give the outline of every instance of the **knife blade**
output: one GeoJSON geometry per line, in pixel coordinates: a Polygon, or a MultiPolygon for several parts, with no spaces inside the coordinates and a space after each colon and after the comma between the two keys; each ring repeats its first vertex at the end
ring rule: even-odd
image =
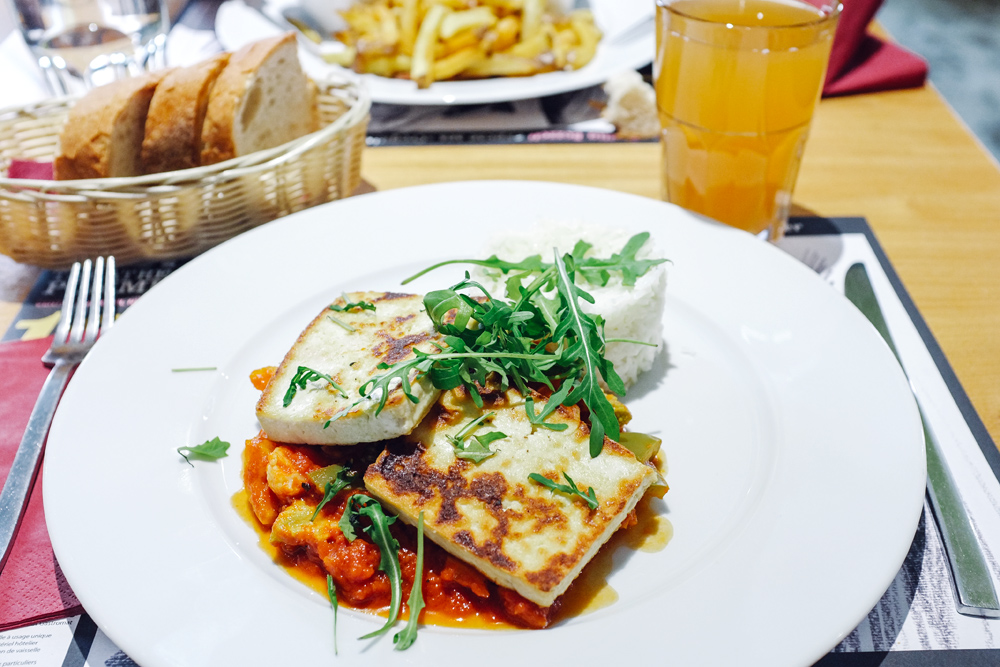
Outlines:
{"type": "MultiPolygon", "coordinates": [[[[952,574],[959,614],[1000,619],[1000,608],[990,571],[956,485],[933,432],[929,427],[918,398],[917,403],[924,431],[928,478],[927,483],[929,504],[940,531],[952,574]]],[[[866,316],[883,338],[902,366],[898,351],[890,334],[864,265],[858,262],[850,267],[845,276],[845,296],[866,316]]]]}

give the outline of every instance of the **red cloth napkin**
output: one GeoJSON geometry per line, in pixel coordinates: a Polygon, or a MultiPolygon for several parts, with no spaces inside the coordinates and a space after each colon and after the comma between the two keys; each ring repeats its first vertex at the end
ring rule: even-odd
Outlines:
{"type": "MultiPolygon", "coordinates": [[[[843,0],[843,8],[836,32],[823,93],[826,97],[919,87],[925,83],[928,71],[927,63],[920,57],[895,44],[887,42],[867,32],[867,28],[884,0],[843,0]]],[[[821,0],[808,0],[817,6],[822,4],[821,0]]]]}
{"type": "Polygon", "coordinates": [[[49,162],[38,162],[27,160],[21,160],[15,159],[11,161],[8,170],[7,177],[14,179],[26,179],[53,180],[53,163],[49,162]]]}
{"type": "MultiPolygon", "coordinates": [[[[42,476],[40,472],[31,493],[26,512],[16,535],[12,552],[0,576],[0,631],[80,614],[82,607],[67,582],[54,556],[46,527],[42,498],[42,476]]],[[[30,414],[49,370],[41,362],[41,357],[51,344],[50,337],[37,340],[0,343],[0,377],[5,385],[0,397],[0,478],[5,480],[22,437],[30,414]]]]}

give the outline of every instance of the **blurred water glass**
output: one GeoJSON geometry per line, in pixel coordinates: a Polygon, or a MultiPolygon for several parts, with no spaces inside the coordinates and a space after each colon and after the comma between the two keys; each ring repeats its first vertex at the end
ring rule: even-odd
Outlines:
{"type": "Polygon", "coordinates": [[[35,56],[49,86],[56,95],[76,94],[117,79],[164,67],[169,19],[162,0],[11,0],[18,19],[19,28],[29,48],[35,56]]]}

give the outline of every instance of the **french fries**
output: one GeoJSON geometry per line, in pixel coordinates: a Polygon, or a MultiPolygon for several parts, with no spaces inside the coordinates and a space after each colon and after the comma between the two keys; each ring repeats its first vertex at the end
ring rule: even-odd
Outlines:
{"type": "Polygon", "coordinates": [[[526,76],[558,70],[579,69],[591,61],[596,53],[601,34],[588,10],[577,10],[562,16],[551,10],[546,0],[360,0],[341,13],[349,28],[336,36],[355,54],[353,66],[356,71],[390,77],[412,79],[421,89],[441,80],[503,76],[526,76]]]}

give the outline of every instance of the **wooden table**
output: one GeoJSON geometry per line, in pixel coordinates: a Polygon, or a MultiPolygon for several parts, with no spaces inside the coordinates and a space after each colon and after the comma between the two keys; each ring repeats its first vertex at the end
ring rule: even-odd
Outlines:
{"type": "MultiPolygon", "coordinates": [[[[928,88],[825,100],[820,104],[801,170],[795,198],[797,207],[824,216],[866,216],[957,374],[995,442],[1000,442],[1000,267],[1000,167],[974,139],[934,89],[928,88]]],[[[377,148],[365,151],[363,175],[376,188],[381,190],[434,182],[476,179],[520,179],[556,181],[613,189],[658,198],[658,144],[588,144],[584,145],[492,145],[377,148]]],[[[0,257],[0,330],[6,330],[39,272],[0,257]]]]}

